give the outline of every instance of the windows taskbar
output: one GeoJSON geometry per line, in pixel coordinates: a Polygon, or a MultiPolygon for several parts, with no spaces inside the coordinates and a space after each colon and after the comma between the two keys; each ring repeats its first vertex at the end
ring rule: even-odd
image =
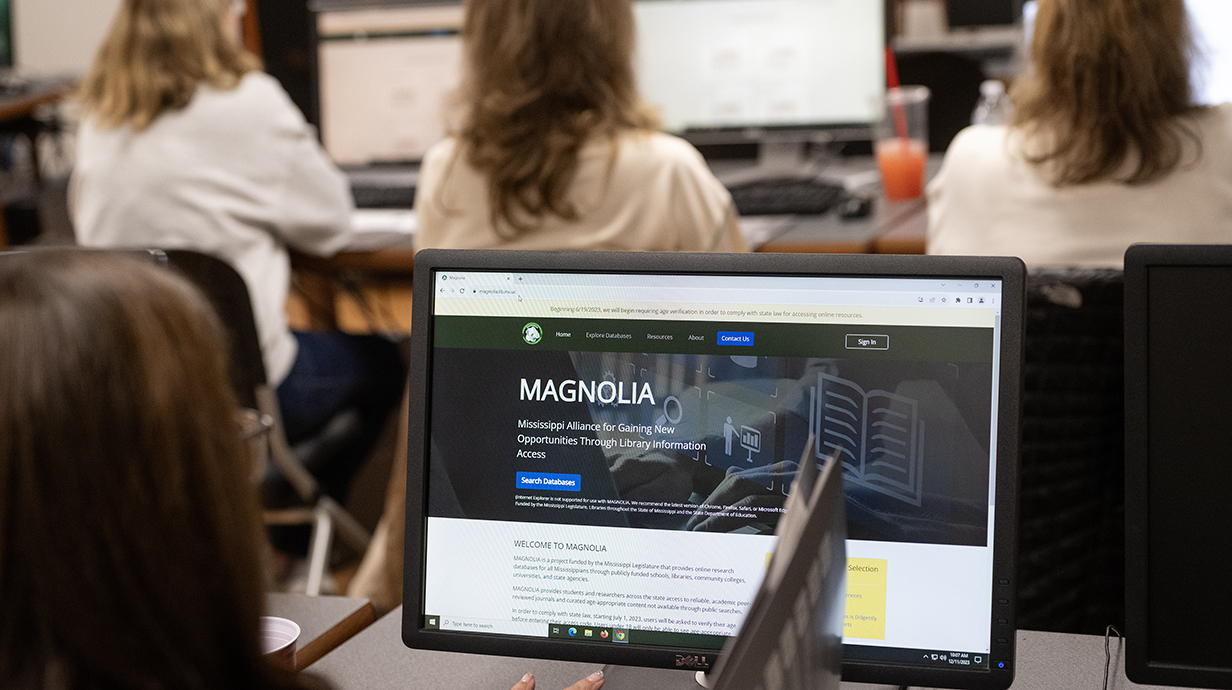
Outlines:
{"type": "MultiPolygon", "coordinates": [[[[728,636],[643,630],[611,626],[607,627],[572,623],[551,623],[545,625],[547,637],[600,644],[636,644],[680,649],[721,650],[728,636]]],[[[431,630],[441,630],[441,617],[437,615],[423,615],[423,628],[431,630]]]]}
{"type": "MultiPolygon", "coordinates": [[[[645,630],[612,626],[606,627],[568,623],[551,623],[546,625],[547,637],[599,644],[633,644],[680,649],[721,650],[728,639],[728,636],[645,630]]],[[[856,662],[889,663],[923,667],[971,670],[988,670],[998,664],[990,659],[990,653],[927,649],[910,649],[864,645],[844,644],[844,660],[856,662]]],[[[425,627],[439,629],[436,616],[425,616],[425,627]]]]}

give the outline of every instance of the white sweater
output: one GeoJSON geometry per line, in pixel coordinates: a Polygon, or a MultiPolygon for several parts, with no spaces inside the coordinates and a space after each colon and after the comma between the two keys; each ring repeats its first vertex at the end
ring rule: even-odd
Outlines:
{"type": "Polygon", "coordinates": [[[249,288],[269,381],[276,386],[289,372],[298,350],[286,323],[285,306],[291,276],[287,246],[313,254],[330,255],[349,242],[352,201],[344,175],[324,156],[313,131],[278,83],[267,74],[255,72],[245,76],[236,88],[225,92],[203,85],[185,109],[165,113],[141,133],[127,127],[103,131],[87,120],[79,128],[76,165],[70,188],[70,205],[78,242],[90,247],[148,247],[192,249],[220,256],[238,270],[249,288]]]}
{"type": "Polygon", "coordinates": [[[509,239],[498,234],[491,223],[487,178],[467,163],[456,139],[446,139],[433,146],[424,157],[416,199],[419,228],[416,239],[417,248],[471,248],[680,251],[746,251],[739,230],[739,221],[729,193],[707,168],[701,156],[688,142],[662,133],[630,133],[619,136],[614,161],[610,144],[603,140],[589,142],[580,149],[577,171],[566,198],[577,209],[578,219],[570,222],[552,214],[544,216],[539,227],[509,239]]]}
{"type": "Polygon", "coordinates": [[[1187,120],[1190,128],[1201,140],[1201,152],[1187,142],[1184,163],[1163,179],[1136,187],[1109,181],[1055,188],[1021,154],[1021,136],[1003,127],[976,126],[963,130],[950,145],[943,166],[928,188],[929,204],[928,253],[935,254],[1008,255],[1021,257],[1029,267],[1056,265],[1121,268],[1127,246],[1140,242],[1193,243],[1232,243],[1232,105],[1226,104],[1202,111],[1187,120]]]}

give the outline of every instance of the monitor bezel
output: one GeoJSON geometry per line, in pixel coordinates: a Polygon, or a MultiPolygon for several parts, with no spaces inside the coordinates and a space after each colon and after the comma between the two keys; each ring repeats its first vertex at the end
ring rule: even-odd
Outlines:
{"type": "Polygon", "coordinates": [[[1149,512],[1148,489],[1150,461],[1148,442],[1150,437],[1149,320],[1149,273],[1154,267],[1217,266],[1232,267],[1232,245],[1199,245],[1135,244],[1128,248],[1124,258],[1125,474],[1125,674],[1132,682],[1140,684],[1213,688],[1232,688],[1232,662],[1222,668],[1188,666],[1154,661],[1149,650],[1149,512]]]}
{"type": "Polygon", "coordinates": [[[519,272],[562,272],[674,274],[933,278],[937,277],[984,278],[1003,281],[997,449],[997,508],[994,520],[992,617],[989,622],[992,667],[987,670],[951,670],[843,660],[844,681],[989,690],[1008,689],[1014,677],[1016,536],[1025,288],[1025,267],[1018,258],[879,255],[765,254],[724,254],[455,250],[423,250],[415,256],[414,293],[422,297],[414,301],[409,394],[408,458],[402,637],[405,645],[412,648],[678,669],[678,658],[689,655],[717,655],[714,650],[644,648],[635,646],[601,646],[552,638],[507,637],[422,629],[427,491],[426,472],[433,331],[433,277],[437,271],[489,270],[519,272]]]}

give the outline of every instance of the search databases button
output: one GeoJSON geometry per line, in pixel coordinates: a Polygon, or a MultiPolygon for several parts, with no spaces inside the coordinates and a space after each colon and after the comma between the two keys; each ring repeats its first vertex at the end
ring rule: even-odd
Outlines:
{"type": "Polygon", "coordinates": [[[525,472],[517,472],[516,479],[516,485],[517,489],[536,490],[580,492],[580,475],[572,474],[525,472]]]}

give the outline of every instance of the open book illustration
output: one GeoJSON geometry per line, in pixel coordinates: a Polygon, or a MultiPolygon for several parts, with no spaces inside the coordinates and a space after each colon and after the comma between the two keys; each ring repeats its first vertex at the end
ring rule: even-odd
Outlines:
{"type": "Polygon", "coordinates": [[[924,421],[919,418],[918,401],[883,390],[866,391],[853,381],[820,372],[817,386],[811,389],[810,427],[815,439],[814,453],[819,460],[837,452],[846,471],[845,481],[920,507],[922,499],[924,421]]]}

